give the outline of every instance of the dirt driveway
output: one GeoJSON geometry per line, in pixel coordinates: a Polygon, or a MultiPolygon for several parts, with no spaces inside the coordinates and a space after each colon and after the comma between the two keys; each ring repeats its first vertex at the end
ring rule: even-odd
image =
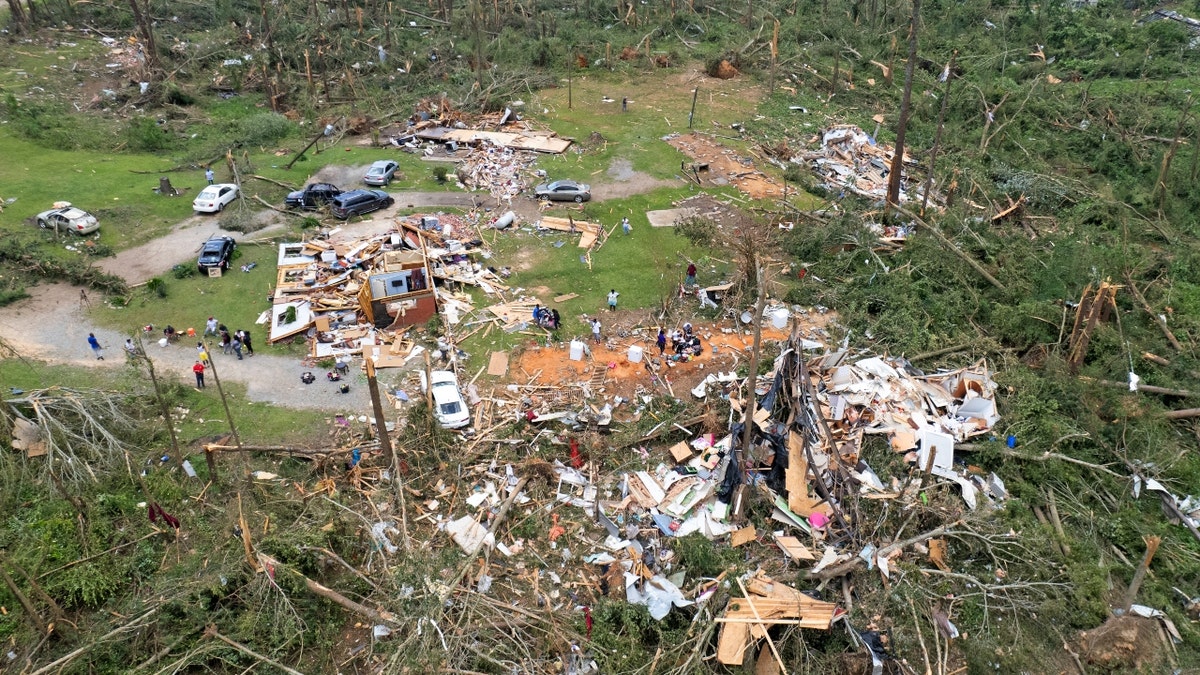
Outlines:
{"type": "MultiPolygon", "coordinates": [[[[91,325],[78,288],[67,284],[42,284],[28,289],[31,297],[0,310],[0,338],[24,356],[46,362],[101,368],[121,368],[126,360],[121,348],[128,335],[91,325]],[[96,360],[87,345],[87,334],[94,333],[106,349],[104,360],[96,360]]],[[[213,354],[221,380],[245,385],[249,400],[295,408],[361,413],[371,407],[364,376],[353,374],[350,394],[339,394],[333,384],[319,378],[313,385],[303,385],[299,376],[306,370],[298,359],[262,353],[239,361],[232,355],[213,354]]],[[[229,235],[241,240],[265,239],[282,231],[288,216],[264,210],[257,216],[270,224],[249,236],[222,230],[217,217],[196,215],[180,222],[164,236],[98,262],[100,269],[120,276],[132,285],[168,271],[175,264],[192,262],[203,242],[212,236],[229,235]]],[[[478,192],[393,192],[397,205],[370,215],[369,219],[340,226],[343,232],[353,236],[387,229],[399,209],[488,207],[488,198],[478,192]]],[[[182,343],[161,349],[155,341],[158,336],[147,336],[147,350],[160,372],[191,384],[196,352],[193,345],[182,343]]],[[[628,196],[669,184],[630,170],[628,163],[617,160],[607,173],[608,183],[596,187],[597,199],[628,196]]],[[[535,200],[524,198],[514,201],[513,208],[527,219],[536,219],[539,210],[535,200]]],[[[319,172],[310,182],[360,174],[366,167],[339,167],[326,177],[319,172]]]]}

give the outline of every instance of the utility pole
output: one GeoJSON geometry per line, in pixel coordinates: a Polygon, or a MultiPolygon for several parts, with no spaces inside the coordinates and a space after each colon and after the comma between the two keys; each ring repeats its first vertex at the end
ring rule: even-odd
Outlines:
{"type": "Polygon", "coordinates": [[[384,462],[391,464],[393,452],[390,438],[386,427],[380,394],[376,377],[374,358],[367,357],[365,361],[368,386],[372,402],[377,431],[384,462]]]}
{"type": "Polygon", "coordinates": [[[689,114],[688,123],[688,129],[692,128],[693,124],[693,120],[696,107],[697,100],[699,89],[698,85],[693,91],[693,98],[691,106],[691,110],[689,114]]]}
{"type": "MultiPolygon", "coordinates": [[[[218,390],[226,415],[229,426],[235,443],[242,458],[243,464],[245,461],[241,440],[233,420],[226,396],[221,385],[215,364],[216,359],[212,358],[212,352],[209,348],[207,341],[204,341],[204,350],[210,354],[209,367],[212,371],[213,378],[218,390]]],[[[210,458],[210,469],[212,466],[212,461],[210,458]]],[[[207,453],[210,457],[212,453],[207,453]]]]}
{"type": "Polygon", "coordinates": [[[135,361],[145,365],[155,393],[156,400],[171,440],[172,454],[178,464],[182,467],[183,458],[171,417],[169,407],[160,387],[152,361],[145,351],[143,342],[140,336],[135,333],[135,346],[137,353],[131,356],[135,361]]]}
{"type": "Polygon", "coordinates": [[[756,402],[756,395],[757,371],[760,359],[761,329],[766,297],[766,281],[763,267],[761,262],[756,268],[757,299],[755,308],[754,331],[754,338],[749,366],[748,388],[743,422],[744,426],[742,444],[742,452],[748,452],[751,444],[756,402]]]}

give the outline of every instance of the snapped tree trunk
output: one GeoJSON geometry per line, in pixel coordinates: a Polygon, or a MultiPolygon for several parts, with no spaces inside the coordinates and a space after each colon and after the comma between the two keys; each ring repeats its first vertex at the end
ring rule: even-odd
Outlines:
{"type": "Polygon", "coordinates": [[[156,43],[152,26],[150,21],[148,0],[144,11],[138,0],[128,0],[129,4],[143,41],[147,69],[153,77],[160,72],[156,43]]]}
{"type": "Polygon", "coordinates": [[[920,5],[920,0],[913,0],[909,39],[908,59],[906,64],[905,79],[900,115],[893,159],[889,176],[887,195],[887,204],[892,205],[899,205],[900,183],[902,170],[906,129],[910,112],[913,77],[918,44],[918,36],[920,5]]]}
{"type": "Polygon", "coordinates": [[[25,32],[27,20],[25,11],[21,0],[7,0],[10,11],[10,24],[16,33],[21,34],[25,32]]]}

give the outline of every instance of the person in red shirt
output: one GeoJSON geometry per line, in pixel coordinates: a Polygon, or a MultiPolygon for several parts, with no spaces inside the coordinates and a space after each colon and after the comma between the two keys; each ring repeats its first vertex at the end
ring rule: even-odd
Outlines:
{"type": "Polygon", "coordinates": [[[195,375],[197,388],[205,389],[205,382],[204,377],[205,367],[198,359],[192,369],[195,375]]]}

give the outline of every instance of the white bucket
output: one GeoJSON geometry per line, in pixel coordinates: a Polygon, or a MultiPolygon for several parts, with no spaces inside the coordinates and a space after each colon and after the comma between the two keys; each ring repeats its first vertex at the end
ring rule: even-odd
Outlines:
{"type": "Polygon", "coordinates": [[[576,340],[571,340],[569,347],[569,358],[573,361],[582,361],[585,347],[584,343],[576,340]]]}
{"type": "Polygon", "coordinates": [[[777,308],[771,314],[771,323],[774,328],[782,330],[782,329],[786,328],[790,315],[789,309],[783,308],[777,308]]]}
{"type": "Polygon", "coordinates": [[[642,347],[638,345],[633,345],[629,347],[628,354],[628,361],[632,363],[639,363],[642,361],[643,353],[642,347]]]}

